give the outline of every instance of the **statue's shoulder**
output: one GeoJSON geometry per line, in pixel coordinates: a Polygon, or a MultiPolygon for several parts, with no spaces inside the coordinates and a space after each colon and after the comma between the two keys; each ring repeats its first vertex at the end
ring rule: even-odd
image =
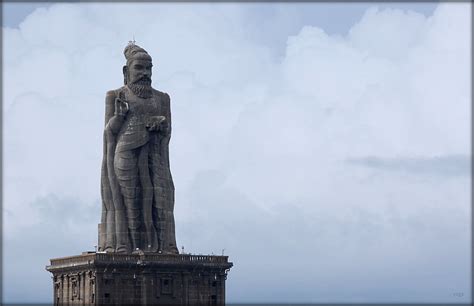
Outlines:
{"type": "Polygon", "coordinates": [[[106,98],[111,98],[116,99],[114,98],[119,97],[119,93],[125,89],[125,86],[123,86],[117,89],[107,91],[106,96],[106,98]]]}
{"type": "Polygon", "coordinates": [[[170,100],[170,97],[168,93],[159,91],[160,90],[153,89],[153,92],[155,96],[159,97],[161,101],[165,101],[164,102],[169,104],[170,100]]]}

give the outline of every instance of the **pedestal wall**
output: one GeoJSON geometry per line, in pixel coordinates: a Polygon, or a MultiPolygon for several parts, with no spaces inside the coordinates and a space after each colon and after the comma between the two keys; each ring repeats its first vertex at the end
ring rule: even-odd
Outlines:
{"type": "Polygon", "coordinates": [[[54,292],[54,305],[225,305],[225,284],[227,273],[233,264],[229,262],[227,256],[191,255],[137,254],[122,254],[89,252],[78,256],[51,259],[51,264],[45,268],[53,274],[54,292]]]}

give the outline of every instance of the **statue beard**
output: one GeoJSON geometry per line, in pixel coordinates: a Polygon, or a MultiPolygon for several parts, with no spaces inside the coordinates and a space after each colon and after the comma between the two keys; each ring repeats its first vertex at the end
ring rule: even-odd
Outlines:
{"type": "Polygon", "coordinates": [[[153,93],[152,94],[151,79],[145,77],[140,79],[133,83],[130,83],[127,85],[132,92],[136,95],[141,98],[151,98],[153,93]]]}

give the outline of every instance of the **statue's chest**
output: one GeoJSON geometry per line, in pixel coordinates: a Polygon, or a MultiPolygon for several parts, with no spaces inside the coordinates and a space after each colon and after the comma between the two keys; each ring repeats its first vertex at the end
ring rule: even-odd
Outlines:
{"type": "Polygon", "coordinates": [[[144,119],[148,117],[153,116],[161,115],[162,111],[161,102],[156,98],[154,97],[149,99],[140,99],[136,98],[128,101],[129,105],[129,116],[134,117],[138,119],[144,119]]]}

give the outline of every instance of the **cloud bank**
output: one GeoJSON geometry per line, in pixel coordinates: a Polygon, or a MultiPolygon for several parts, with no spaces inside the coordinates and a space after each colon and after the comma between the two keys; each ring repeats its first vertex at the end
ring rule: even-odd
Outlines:
{"type": "MultiPolygon", "coordinates": [[[[410,11],[370,8],[346,35],[329,34],[316,26],[305,26],[281,44],[279,39],[259,40],[269,28],[249,27],[249,9],[241,5],[131,4],[57,4],[35,11],[16,29],[4,28],[4,197],[5,295],[6,301],[33,302],[51,300],[51,281],[44,268],[49,258],[72,255],[94,248],[100,208],[99,185],[105,91],[122,85],[123,46],[133,37],[154,57],[154,87],[171,94],[173,121],[171,165],[176,187],[176,207],[177,241],[190,253],[227,253],[235,264],[228,277],[227,302],[469,302],[470,282],[470,165],[470,4],[441,4],[430,17],[410,11]]],[[[278,25],[282,14],[277,14],[268,21],[278,25]]]]}

